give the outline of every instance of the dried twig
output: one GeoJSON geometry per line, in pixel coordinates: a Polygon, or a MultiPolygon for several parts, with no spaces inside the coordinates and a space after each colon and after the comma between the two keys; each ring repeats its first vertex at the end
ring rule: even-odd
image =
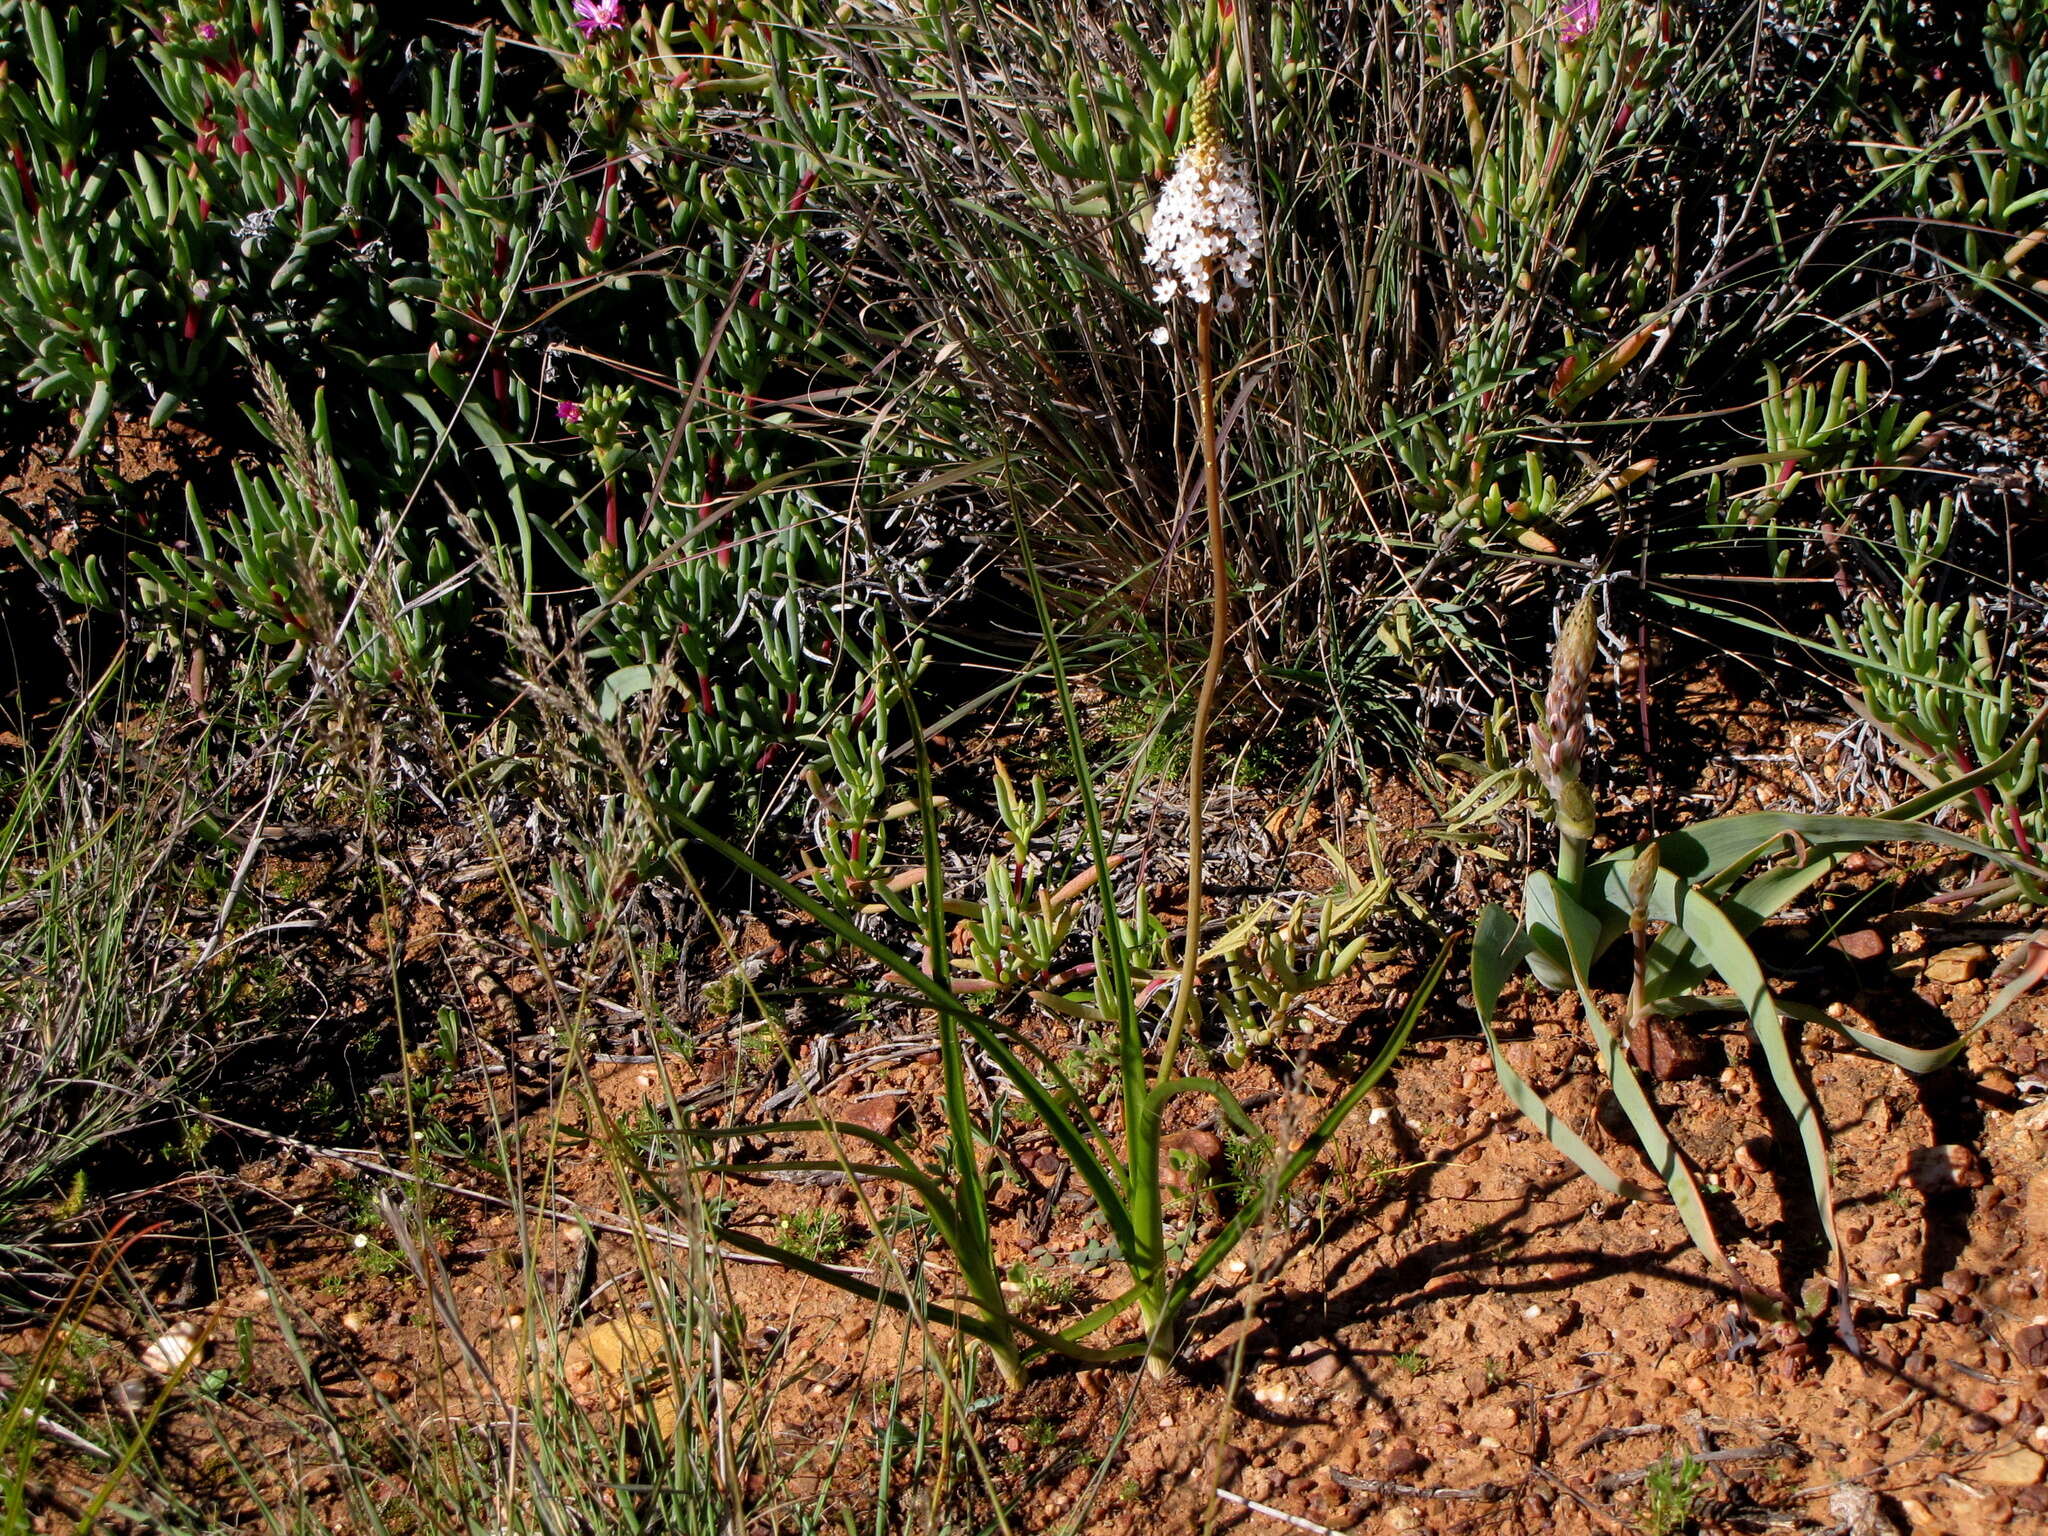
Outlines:
{"type": "Polygon", "coordinates": [[[1666,1432],[1670,1426],[1654,1423],[1630,1426],[1608,1426],[1596,1432],[1571,1453],[1573,1459],[1583,1456],[1592,1450],[1613,1441],[1639,1437],[1666,1432]]]}
{"type": "Polygon", "coordinates": [[[586,1208],[559,1196],[552,1205],[518,1201],[465,1186],[428,1178],[392,1166],[373,1155],[349,1149],[325,1147],[203,1111],[194,1111],[196,1118],[246,1134],[254,1135],[316,1158],[332,1160],[365,1172],[510,1210],[523,1212],[528,1218],[584,1224],[597,1231],[647,1240],[657,1245],[686,1251],[695,1248],[716,1253],[720,1259],[743,1264],[774,1265],[778,1261],[709,1243],[644,1222],[631,1222],[586,1208]]]}
{"type": "Polygon", "coordinates": [[[1470,1488],[1428,1487],[1387,1480],[1360,1477],[1331,1468],[1329,1474],[1338,1485],[1352,1491],[1371,1493],[1390,1497],[1464,1500],[1485,1502],[1506,1499],[1516,1491],[1515,1487],[1491,1482],[1482,1483],[1470,1488]]]}
{"type": "Polygon", "coordinates": [[[1212,1490],[1215,1496],[1255,1513],[1277,1520],[1298,1529],[1312,1533],[1316,1536],[1339,1536],[1336,1532],[1331,1528],[1221,1488],[1212,1490]]]}

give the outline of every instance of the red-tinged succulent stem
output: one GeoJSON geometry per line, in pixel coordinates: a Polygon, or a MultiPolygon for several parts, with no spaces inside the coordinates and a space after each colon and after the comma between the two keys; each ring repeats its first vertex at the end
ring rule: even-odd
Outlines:
{"type": "Polygon", "coordinates": [[[37,197],[33,169],[28,160],[23,146],[17,142],[10,145],[11,155],[27,212],[32,216],[38,211],[39,205],[37,197]]]}
{"type": "MultiPolygon", "coordinates": [[[[2016,807],[2009,804],[2006,808],[2008,825],[2014,839],[2016,850],[2024,857],[2033,858],[2034,852],[2016,807]]],[[[1987,787],[1979,785],[1972,793],[1983,823],[1988,831],[1997,820],[1997,809],[1987,787]]],[[[1978,766],[1967,749],[1959,746],[1952,755],[1954,761],[1964,774],[1975,772],[1978,766]]]]}
{"type": "Polygon", "coordinates": [[[360,159],[365,151],[367,120],[366,93],[364,83],[360,75],[352,74],[349,79],[348,92],[350,111],[350,126],[348,144],[348,164],[353,165],[360,159]]]}
{"type": "Polygon", "coordinates": [[[587,241],[587,250],[594,255],[603,251],[608,237],[610,207],[619,176],[619,166],[617,160],[609,160],[605,167],[598,208],[591,225],[587,241]]]}

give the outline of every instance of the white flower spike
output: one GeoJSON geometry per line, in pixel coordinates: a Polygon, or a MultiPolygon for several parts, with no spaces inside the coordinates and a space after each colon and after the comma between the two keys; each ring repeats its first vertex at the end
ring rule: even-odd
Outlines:
{"type": "Polygon", "coordinates": [[[1263,253],[1263,238],[1256,199],[1243,167],[1226,142],[1217,120],[1216,87],[1213,77],[1199,86],[1194,101],[1194,136],[1158,198],[1143,257],[1144,263],[1160,274],[1153,295],[1163,305],[1182,295],[1198,305],[1212,304],[1226,313],[1236,305],[1224,275],[1237,287],[1250,286],[1252,265],[1263,253]]]}

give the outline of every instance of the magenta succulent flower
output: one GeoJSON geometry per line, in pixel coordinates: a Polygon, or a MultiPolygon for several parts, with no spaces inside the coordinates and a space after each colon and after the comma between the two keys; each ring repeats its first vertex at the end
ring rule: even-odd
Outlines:
{"type": "Polygon", "coordinates": [[[1558,15],[1559,34],[1562,41],[1569,43],[1578,41],[1590,33],[1597,24],[1601,13],[1601,0],[1562,0],[1558,15]]]}
{"type": "Polygon", "coordinates": [[[574,426],[582,420],[583,409],[579,402],[565,400],[557,404],[556,411],[558,422],[566,426],[574,426]]]}
{"type": "Polygon", "coordinates": [[[622,29],[625,25],[622,0],[575,0],[574,23],[587,39],[605,31],[622,29]]]}

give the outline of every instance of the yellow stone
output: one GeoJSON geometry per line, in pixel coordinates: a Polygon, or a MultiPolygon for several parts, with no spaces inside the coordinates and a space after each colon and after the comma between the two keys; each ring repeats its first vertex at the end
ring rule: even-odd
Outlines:
{"type": "Polygon", "coordinates": [[[2041,1454],[2023,1447],[2014,1447],[1988,1459],[1976,1469],[1975,1475],[1978,1480],[1991,1484],[2010,1487],[2030,1486],[2040,1482],[2048,1463],[2041,1454]]]}

